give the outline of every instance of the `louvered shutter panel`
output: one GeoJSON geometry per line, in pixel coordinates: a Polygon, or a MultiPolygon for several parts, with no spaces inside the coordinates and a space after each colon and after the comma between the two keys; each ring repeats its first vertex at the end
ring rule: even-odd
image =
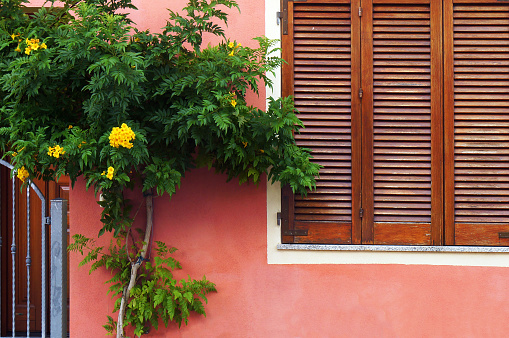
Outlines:
{"type": "Polygon", "coordinates": [[[454,3],[448,2],[445,11],[450,20],[445,21],[445,30],[451,33],[445,36],[445,52],[446,86],[445,90],[446,164],[446,218],[447,244],[466,245],[509,245],[509,171],[509,3],[497,1],[454,1],[454,3]]]}
{"type": "MultiPolygon", "coordinates": [[[[441,55],[440,51],[441,33],[441,2],[425,0],[402,1],[394,0],[374,0],[372,6],[372,50],[367,49],[362,53],[372,53],[372,79],[365,79],[363,83],[372,82],[373,89],[363,106],[363,115],[368,123],[372,123],[373,136],[367,135],[363,142],[372,143],[372,154],[366,153],[363,158],[364,176],[363,183],[373,178],[372,196],[366,195],[363,202],[367,208],[372,208],[373,215],[364,222],[374,222],[372,244],[441,244],[441,177],[442,159],[441,88],[441,55]],[[371,160],[373,173],[369,172],[371,160]]],[[[370,76],[363,71],[363,76],[370,76]]]]}
{"type": "Polygon", "coordinates": [[[298,117],[303,121],[305,128],[295,135],[297,144],[312,150],[314,161],[323,165],[317,185],[317,190],[311,192],[305,197],[289,195],[283,190],[283,196],[289,196],[291,206],[283,209],[295,211],[289,223],[283,231],[283,241],[298,243],[352,243],[352,107],[356,106],[352,99],[352,26],[350,1],[323,1],[309,0],[304,2],[288,2],[288,35],[283,35],[283,58],[290,63],[283,68],[283,78],[286,90],[283,95],[294,95],[295,105],[299,112],[298,117]],[[307,231],[306,236],[297,231],[307,231]]]}

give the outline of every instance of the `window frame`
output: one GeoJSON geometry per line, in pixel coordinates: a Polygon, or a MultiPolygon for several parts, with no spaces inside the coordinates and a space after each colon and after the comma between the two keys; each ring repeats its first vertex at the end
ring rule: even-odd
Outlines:
{"type": "MultiPolygon", "coordinates": [[[[444,251],[444,249],[436,249],[442,247],[437,245],[435,249],[435,244],[444,245],[454,245],[454,222],[451,222],[450,218],[451,210],[450,212],[451,204],[451,194],[445,194],[442,192],[441,194],[442,198],[447,199],[445,204],[441,201],[437,202],[434,202],[434,206],[435,210],[441,210],[441,212],[434,212],[432,215],[436,220],[432,223],[435,230],[433,236],[432,245],[427,245],[423,248],[433,248],[432,251],[444,251]],[[448,223],[448,227],[444,227],[442,222],[443,222],[445,218],[449,219],[448,223]],[[445,205],[445,209],[449,208],[448,214],[444,214],[444,205],[445,205]]],[[[368,217],[364,217],[362,228],[362,232],[369,234],[363,242],[369,244],[373,243],[372,238],[370,238],[369,233],[370,229],[365,226],[365,224],[370,222],[365,220],[372,218],[373,215],[367,214],[368,217]]],[[[441,23],[443,19],[442,12],[442,4],[447,3],[445,2],[439,1],[440,6],[431,7],[431,11],[432,17],[438,17],[441,23]]],[[[359,225],[352,224],[352,243],[353,245],[362,243],[359,239],[359,225]]],[[[440,176],[441,180],[434,179],[433,184],[435,185],[435,189],[439,190],[443,189],[443,184],[444,174],[445,176],[443,167],[440,167],[441,174],[440,176]]],[[[444,60],[442,52],[446,50],[445,44],[448,41],[440,41],[439,51],[436,51],[437,47],[432,47],[435,49],[435,53],[439,53],[440,57],[439,56],[440,60],[444,60]]],[[[439,74],[439,77],[443,79],[445,77],[442,64],[441,63],[433,69],[432,68],[432,73],[439,74]]],[[[354,103],[357,96],[354,88],[359,88],[362,86],[357,86],[353,83],[360,80],[352,76],[352,96],[354,103]]],[[[434,152],[434,156],[433,154],[435,163],[439,163],[441,165],[443,158],[443,149],[441,153],[434,152]]],[[[364,14],[371,13],[371,2],[364,2],[362,8],[364,14]]],[[[438,143],[443,145],[443,133],[439,133],[439,136],[434,138],[432,141],[436,144],[438,143]]],[[[442,35],[442,28],[446,25],[452,25],[452,20],[447,21],[445,18],[444,22],[439,25],[440,31],[440,38],[442,35]]],[[[293,88],[283,87],[283,96],[289,95],[293,92],[293,88]]],[[[485,249],[480,250],[486,253],[486,251],[493,252],[505,252],[505,249],[495,250],[489,250],[485,248],[491,248],[493,247],[481,247],[485,249]]],[[[442,108],[442,100],[438,100],[433,104],[439,106],[444,115],[446,114],[444,108],[442,108]]],[[[354,53],[360,53],[359,49],[357,49],[352,43],[352,59],[355,59],[354,53]]],[[[366,53],[363,52],[362,56],[363,60],[366,59],[372,60],[372,54],[370,59],[369,58],[371,51],[366,53]]],[[[288,72],[283,69],[282,81],[288,80],[288,72]]],[[[447,11],[452,12],[452,2],[448,2],[445,6],[447,11]]],[[[368,148],[373,141],[368,139],[364,141],[364,146],[368,148]]],[[[373,103],[366,99],[362,101],[362,105],[368,105],[373,103]]],[[[357,8],[353,6],[359,3],[359,1],[353,0],[352,3],[352,8],[357,8]]],[[[367,96],[372,98],[373,93],[371,87],[371,92],[368,90],[367,96]]],[[[362,83],[364,88],[370,88],[369,83],[362,83]]],[[[450,176],[450,171],[454,169],[453,167],[445,170],[445,172],[449,171],[450,176]]],[[[373,231],[374,222],[371,222],[371,231],[373,231]]],[[[290,10],[294,2],[289,2],[289,6],[290,10]]],[[[355,222],[356,217],[352,217],[352,223],[356,223],[355,222]]],[[[352,16],[352,21],[358,17],[355,15],[352,16]]],[[[451,249],[450,252],[459,252],[455,249],[451,249]]],[[[444,91],[439,97],[444,97],[441,95],[446,95],[444,91]]],[[[355,123],[352,116],[352,125],[356,124],[355,123]]],[[[402,250],[406,251],[411,249],[407,248],[402,250]]],[[[387,248],[386,246],[385,248],[380,248],[385,251],[387,248]]],[[[286,207],[283,203],[283,209],[286,209],[286,207]]],[[[463,251],[466,249],[461,249],[458,251],[463,251]]],[[[355,161],[352,157],[352,162],[356,162],[355,161]]],[[[283,241],[289,241],[284,239],[283,235],[283,241]]],[[[285,248],[284,246],[280,246],[280,248],[285,248]]],[[[343,248],[339,248],[339,250],[344,250],[343,248]]],[[[497,248],[505,248],[503,247],[494,247],[497,248]]],[[[364,25],[361,27],[368,26],[369,25],[364,25]]],[[[293,60],[289,60],[291,64],[293,60]]],[[[355,206],[351,209],[355,210],[355,206]]],[[[389,251],[393,251],[393,249],[389,249],[389,251]]],[[[472,251],[476,251],[476,249],[472,249],[472,251]]],[[[351,40],[354,41],[356,37],[351,40]]],[[[450,118],[450,116],[443,118],[450,118]]],[[[424,251],[430,251],[428,250],[421,250],[424,251]]],[[[291,34],[290,30],[288,34],[291,34]]],[[[283,44],[283,50],[285,47],[283,44]]],[[[364,92],[366,96],[366,91],[364,91],[364,92]]],[[[352,136],[354,133],[352,130],[352,136]]],[[[447,145],[443,146],[447,148],[447,145]]],[[[287,231],[288,229],[282,229],[287,231]]],[[[360,40],[360,37],[357,39],[360,40]]],[[[442,119],[442,116],[439,118],[442,119]]],[[[281,227],[284,228],[284,225],[281,227]]],[[[452,39],[452,35],[450,38],[452,39]]],[[[373,210],[372,208],[369,210],[373,210]]]]}

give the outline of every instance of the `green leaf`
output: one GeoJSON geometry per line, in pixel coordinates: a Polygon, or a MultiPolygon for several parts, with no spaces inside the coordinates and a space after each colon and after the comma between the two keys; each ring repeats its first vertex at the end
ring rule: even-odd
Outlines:
{"type": "Polygon", "coordinates": [[[193,293],[189,292],[185,292],[184,295],[183,295],[186,300],[190,303],[192,302],[193,298],[193,293]]]}
{"type": "Polygon", "coordinates": [[[171,297],[167,297],[166,300],[166,307],[165,309],[168,314],[171,321],[173,321],[175,314],[176,304],[173,298],[171,297]]]}
{"type": "Polygon", "coordinates": [[[158,306],[160,304],[164,302],[166,294],[165,293],[162,289],[158,289],[157,291],[156,289],[156,293],[154,297],[154,302],[153,304],[154,308],[158,306]]]}

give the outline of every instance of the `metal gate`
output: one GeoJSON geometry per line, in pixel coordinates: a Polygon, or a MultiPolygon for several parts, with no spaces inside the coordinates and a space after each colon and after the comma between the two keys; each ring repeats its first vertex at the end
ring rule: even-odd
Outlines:
{"type": "MultiPolygon", "coordinates": [[[[8,207],[8,203],[1,202],[2,194],[0,194],[0,215],[4,212],[12,213],[12,224],[2,224],[3,217],[0,217],[0,229],[7,229],[4,234],[9,232],[12,237],[10,250],[11,268],[11,293],[6,299],[2,299],[2,291],[0,294],[0,334],[6,331],[7,323],[3,318],[11,318],[11,327],[8,333],[10,337],[25,336],[24,327],[16,327],[16,296],[16,279],[20,274],[21,265],[16,263],[17,257],[25,257],[26,295],[26,337],[47,337],[48,322],[50,325],[51,337],[61,337],[67,335],[67,293],[61,290],[66,290],[67,276],[67,258],[66,254],[67,240],[67,201],[60,199],[51,200],[51,218],[46,213],[46,198],[36,184],[29,180],[26,188],[26,238],[25,253],[17,248],[16,232],[19,228],[21,223],[16,216],[16,177],[15,172],[11,172],[12,210],[2,210],[2,205],[8,207]],[[41,331],[35,335],[31,329],[31,303],[30,294],[31,282],[31,265],[41,263],[41,331]],[[40,234],[41,252],[41,262],[32,262],[32,248],[30,234],[31,221],[30,208],[30,192],[35,192],[41,203],[41,230],[40,234]],[[50,301],[50,316],[48,315],[47,268],[48,246],[47,231],[51,221],[51,232],[50,260],[51,268],[51,273],[49,297],[50,301]],[[11,314],[2,314],[3,305],[11,301],[11,314]]],[[[3,257],[8,250],[1,248],[8,239],[2,239],[2,232],[0,232],[0,283],[7,283],[9,276],[2,276],[3,264],[8,263],[8,257],[3,257]]],[[[3,166],[13,171],[13,166],[0,158],[0,168],[3,166]]],[[[9,188],[1,186],[2,182],[9,182],[2,179],[0,170],[0,191],[9,188]]],[[[8,285],[1,285],[2,290],[8,285]]]]}

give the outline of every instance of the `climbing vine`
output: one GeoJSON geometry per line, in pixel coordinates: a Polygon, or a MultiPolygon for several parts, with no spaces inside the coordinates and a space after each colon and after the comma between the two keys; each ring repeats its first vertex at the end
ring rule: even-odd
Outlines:
{"type": "Polygon", "coordinates": [[[151,231],[152,195],[174,195],[186,170],[205,166],[241,182],[258,182],[266,177],[272,182],[279,181],[301,194],[314,187],[319,165],[310,162],[310,152],[296,146],[293,135],[303,126],[296,116],[292,98],[269,99],[266,111],[246,103],[247,92],[258,93],[260,86],[273,85],[267,75],[277,69],[283,60],[273,56],[274,42],[263,37],[257,38],[258,48],[245,47],[242,41],[231,41],[225,35],[223,25],[227,24],[226,8],[239,8],[235,0],[190,0],[181,13],[169,10],[167,23],[160,33],[139,30],[125,12],[136,10],[130,0],[63,0],[56,7],[52,1],[30,16],[23,12],[25,0],[0,0],[0,144],[3,155],[13,163],[18,178],[26,183],[28,179],[53,180],[67,174],[73,185],[80,176],[101,197],[102,215],[98,236],[111,231],[113,238],[109,248],[94,246],[94,239],[76,235],[70,249],[85,255],[81,265],[91,263],[91,271],[103,267],[113,272],[110,291],[116,300],[117,321],[110,317],[104,328],[120,337],[124,335],[124,327],[131,324],[137,337],[147,332],[151,326],[157,329],[160,319],[166,325],[171,321],[187,323],[190,310],[205,315],[206,294],[216,289],[207,279],[175,281],[171,272],[181,266],[171,255],[176,250],[158,241],[153,259],[147,261],[151,231]],[[133,220],[137,212],[124,196],[126,189],[131,189],[137,184],[141,184],[147,211],[147,227],[140,230],[142,240],[134,240],[133,220]],[[218,45],[203,47],[204,34],[213,34],[224,39],[218,45]]]}

